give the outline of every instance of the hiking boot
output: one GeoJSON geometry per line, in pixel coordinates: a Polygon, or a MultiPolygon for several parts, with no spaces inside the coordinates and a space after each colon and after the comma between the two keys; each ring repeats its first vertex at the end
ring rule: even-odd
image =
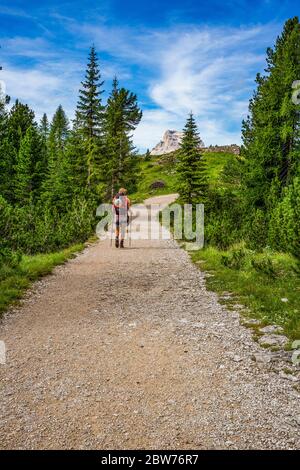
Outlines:
{"type": "Polygon", "coordinates": [[[119,240],[117,237],[115,240],[115,247],[118,248],[119,248],[119,240]]]}
{"type": "Polygon", "coordinates": [[[124,248],[124,240],[121,240],[120,244],[120,248],[124,248]]]}

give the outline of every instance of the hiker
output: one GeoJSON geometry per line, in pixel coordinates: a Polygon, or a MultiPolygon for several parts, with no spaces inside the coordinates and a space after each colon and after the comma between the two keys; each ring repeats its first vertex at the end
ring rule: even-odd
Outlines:
{"type": "Polygon", "coordinates": [[[124,241],[126,230],[126,228],[129,223],[129,214],[128,214],[130,206],[130,201],[126,194],[127,192],[125,188],[120,188],[118,192],[114,198],[112,202],[116,217],[115,245],[117,249],[120,245],[120,248],[124,248],[124,241]]]}

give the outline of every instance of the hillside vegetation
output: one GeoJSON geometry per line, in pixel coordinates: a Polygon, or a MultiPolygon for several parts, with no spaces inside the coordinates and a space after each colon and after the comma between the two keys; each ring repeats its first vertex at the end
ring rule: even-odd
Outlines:
{"type": "MultiPolygon", "coordinates": [[[[149,160],[140,157],[139,171],[137,181],[137,191],[130,195],[133,202],[141,202],[148,197],[156,196],[166,194],[174,193],[178,191],[177,184],[176,164],[178,156],[178,151],[169,154],[158,156],[151,156],[149,160]],[[162,182],[165,186],[152,189],[152,185],[157,182],[162,182]]],[[[236,155],[230,153],[216,152],[204,153],[204,160],[206,163],[207,173],[210,185],[214,187],[224,188],[232,185],[221,178],[225,165],[233,164],[237,159],[236,155]]]]}

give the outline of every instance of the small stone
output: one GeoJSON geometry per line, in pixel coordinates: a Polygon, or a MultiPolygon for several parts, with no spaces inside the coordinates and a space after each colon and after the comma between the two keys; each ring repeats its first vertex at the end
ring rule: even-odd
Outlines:
{"type": "Polygon", "coordinates": [[[267,354],[259,353],[258,354],[254,354],[254,360],[258,363],[270,363],[272,358],[271,354],[267,354]]]}
{"type": "Polygon", "coordinates": [[[271,347],[274,346],[279,346],[281,347],[285,345],[288,341],[288,340],[285,336],[281,335],[269,334],[271,335],[265,335],[259,338],[259,343],[263,345],[271,347]]]}
{"type": "Polygon", "coordinates": [[[259,329],[261,332],[267,334],[277,333],[281,333],[283,332],[283,328],[281,326],[275,325],[269,325],[259,329]]]}
{"type": "Polygon", "coordinates": [[[236,362],[240,362],[244,359],[243,358],[237,355],[234,355],[233,357],[233,361],[236,362]]]}
{"type": "Polygon", "coordinates": [[[195,328],[203,328],[206,326],[202,323],[198,322],[195,323],[194,322],[192,326],[195,328]]]}
{"type": "Polygon", "coordinates": [[[261,323],[261,321],[256,319],[252,319],[252,318],[250,319],[246,319],[245,322],[246,325],[260,325],[261,323]]]}
{"type": "Polygon", "coordinates": [[[283,371],[282,371],[279,373],[280,377],[281,377],[287,380],[294,382],[298,382],[299,380],[298,378],[291,374],[287,374],[283,371]]]}

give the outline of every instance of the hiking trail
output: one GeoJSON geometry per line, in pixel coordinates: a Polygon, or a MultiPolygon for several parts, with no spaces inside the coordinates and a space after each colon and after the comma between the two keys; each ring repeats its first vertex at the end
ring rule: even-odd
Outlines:
{"type": "MultiPolygon", "coordinates": [[[[262,349],[253,341],[251,331],[240,324],[238,312],[229,311],[218,303],[217,296],[205,289],[205,275],[189,260],[189,255],[172,240],[132,240],[132,248],[118,249],[110,246],[109,241],[101,241],[89,246],[79,255],[34,284],[18,308],[13,308],[3,316],[0,325],[0,340],[6,341],[7,365],[0,365],[1,449],[64,449],[68,448],[89,449],[255,449],[299,448],[300,412],[299,392],[267,364],[258,364],[251,357],[262,349]]],[[[149,201],[166,204],[175,196],[161,196],[149,201]]],[[[144,217],[145,211],[141,210],[140,217],[144,217]]]]}

